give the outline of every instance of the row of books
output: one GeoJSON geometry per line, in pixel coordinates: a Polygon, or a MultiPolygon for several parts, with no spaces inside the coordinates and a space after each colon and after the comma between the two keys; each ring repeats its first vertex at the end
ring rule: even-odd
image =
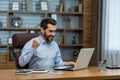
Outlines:
{"type": "MultiPolygon", "coordinates": [[[[83,9],[82,4],[77,5],[79,6],[72,6],[67,10],[70,12],[78,12],[82,13],[83,10],[82,7],[83,9]]],[[[60,12],[64,12],[64,8],[65,8],[63,3],[60,4],[60,9],[59,10],[60,12]]]]}
{"type": "MultiPolygon", "coordinates": [[[[82,13],[82,9],[83,11],[82,7],[83,9],[82,4],[77,5],[79,6],[71,6],[68,10],[68,12],[78,12],[82,13]]],[[[56,11],[59,12],[64,12],[65,8],[65,7],[64,3],[60,3],[60,5],[56,6],[56,11]]],[[[35,5],[35,10],[37,11],[41,10],[41,9],[40,5],[37,1],[35,5]]]]}
{"type": "Polygon", "coordinates": [[[6,62],[7,60],[7,53],[1,52],[0,53],[0,62],[6,62]]]}

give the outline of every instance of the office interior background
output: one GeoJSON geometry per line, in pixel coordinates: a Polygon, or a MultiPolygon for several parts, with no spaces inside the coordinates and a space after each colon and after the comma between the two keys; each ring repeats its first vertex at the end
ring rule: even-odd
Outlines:
{"type": "MultiPolygon", "coordinates": [[[[0,48],[0,52],[1,54],[5,53],[9,50],[10,54],[6,56],[12,61],[11,55],[12,51],[12,47],[11,38],[13,34],[18,33],[22,33],[26,32],[30,33],[36,32],[34,33],[39,33],[39,24],[41,20],[45,17],[51,17],[56,19],[57,21],[58,32],[54,40],[58,42],[56,43],[63,43],[61,44],[60,45],[61,53],[64,60],[72,60],[76,58],[77,57],[72,55],[74,51],[78,51],[82,48],[93,47],[95,48],[95,51],[90,62],[90,65],[98,65],[98,62],[107,59],[108,63],[111,64],[118,65],[120,64],[119,59],[120,55],[119,50],[120,52],[119,39],[119,27],[120,25],[118,21],[119,21],[120,17],[119,12],[120,12],[119,8],[120,6],[119,4],[120,0],[73,0],[75,1],[69,0],[48,0],[46,1],[47,7],[48,8],[45,12],[43,7],[43,11],[40,11],[39,4],[41,3],[37,4],[40,0],[33,0],[27,1],[29,0],[1,0],[0,3],[0,43],[1,41],[0,48]],[[10,19],[14,16],[18,16],[21,18],[23,23],[20,28],[12,27],[11,21],[10,19]],[[59,38],[61,37],[61,33],[64,37],[65,41],[61,42],[60,42],[59,38]],[[75,8],[76,4],[78,7],[78,4],[80,9],[81,8],[79,4],[83,4],[82,5],[82,10],[83,12],[77,8],[75,8]],[[71,42],[74,36],[76,39],[75,44],[71,42]],[[18,7],[13,7],[15,1],[17,1],[17,2],[18,7]],[[69,27],[66,23],[71,21],[71,25],[69,27]],[[59,4],[62,2],[60,1],[64,1],[61,3],[65,3],[64,10],[63,9],[63,4],[59,4]],[[18,4],[21,3],[23,4],[18,6],[18,4]],[[67,25],[67,28],[62,27],[67,25]],[[113,63],[110,63],[112,59],[113,63]],[[56,10],[56,7],[53,6],[58,6],[56,10]],[[16,9],[14,10],[12,12],[12,9],[16,9]],[[21,6],[22,6],[23,7],[19,8],[21,6]],[[12,4],[12,6],[9,5],[12,4]],[[16,11],[17,8],[18,11],[16,11]],[[67,20],[66,21],[66,22],[63,21],[67,20]],[[70,27],[71,29],[68,28],[70,27]]],[[[9,60],[5,61],[3,60],[3,62],[2,61],[0,62],[0,66],[4,66],[1,63],[6,62],[9,60]]],[[[2,58],[4,59],[5,57],[0,57],[0,61],[2,58]]],[[[8,69],[10,65],[8,63],[8,69]]]]}

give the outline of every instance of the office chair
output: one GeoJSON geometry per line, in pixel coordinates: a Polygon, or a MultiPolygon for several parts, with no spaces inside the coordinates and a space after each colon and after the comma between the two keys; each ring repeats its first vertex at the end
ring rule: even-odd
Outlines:
{"type": "Polygon", "coordinates": [[[29,66],[28,65],[27,63],[24,67],[21,67],[19,64],[19,60],[18,62],[19,58],[20,54],[21,56],[21,50],[25,44],[27,42],[31,39],[40,35],[37,33],[20,33],[18,34],[13,34],[12,39],[12,45],[13,55],[14,61],[16,65],[16,68],[21,69],[28,69],[29,66]]]}

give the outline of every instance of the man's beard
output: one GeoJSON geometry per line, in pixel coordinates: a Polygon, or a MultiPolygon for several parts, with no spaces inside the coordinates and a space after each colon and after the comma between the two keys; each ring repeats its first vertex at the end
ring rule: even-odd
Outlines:
{"type": "Polygon", "coordinates": [[[54,36],[50,35],[48,37],[45,33],[44,36],[44,37],[47,42],[50,42],[54,40],[54,36]]]}
{"type": "Polygon", "coordinates": [[[49,42],[53,41],[54,37],[55,36],[48,36],[47,39],[48,43],[49,42]]]}

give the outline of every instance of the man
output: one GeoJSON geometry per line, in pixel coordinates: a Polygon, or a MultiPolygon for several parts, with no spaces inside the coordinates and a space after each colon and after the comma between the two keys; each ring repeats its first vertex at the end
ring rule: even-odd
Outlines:
{"type": "Polygon", "coordinates": [[[19,62],[20,66],[25,66],[28,62],[29,64],[29,68],[50,68],[62,66],[68,65],[66,66],[73,66],[76,64],[73,62],[63,62],[59,48],[56,42],[54,41],[53,40],[56,33],[56,21],[54,19],[48,18],[46,18],[42,20],[40,24],[40,29],[41,33],[40,36],[37,37],[32,39],[26,43],[22,50],[22,53],[19,58],[19,62]]]}

